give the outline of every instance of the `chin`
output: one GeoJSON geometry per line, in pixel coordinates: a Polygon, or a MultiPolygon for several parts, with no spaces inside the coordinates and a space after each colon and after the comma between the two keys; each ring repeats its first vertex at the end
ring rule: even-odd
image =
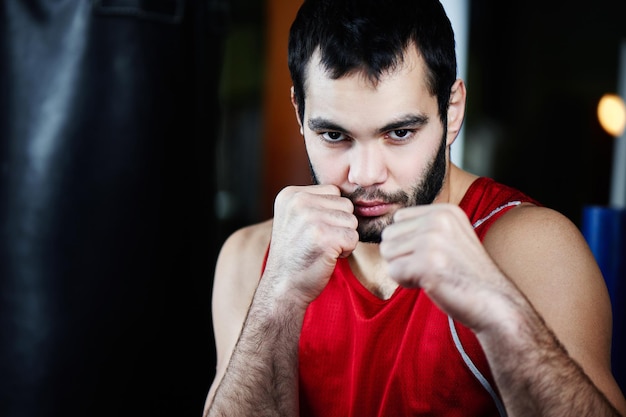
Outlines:
{"type": "Polygon", "coordinates": [[[384,228],[393,222],[393,218],[391,214],[386,216],[365,220],[363,218],[359,218],[359,225],[357,229],[359,236],[359,241],[363,243],[370,243],[377,244],[381,242],[382,238],[382,232],[384,228]]]}

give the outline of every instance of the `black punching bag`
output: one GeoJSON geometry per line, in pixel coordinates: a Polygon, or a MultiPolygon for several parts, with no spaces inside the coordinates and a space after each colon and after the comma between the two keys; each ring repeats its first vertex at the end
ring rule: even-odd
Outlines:
{"type": "Polygon", "coordinates": [[[66,416],[199,416],[214,370],[214,351],[210,320],[210,289],[217,244],[212,232],[216,229],[213,206],[215,145],[220,123],[217,93],[227,9],[224,0],[2,0],[0,7],[0,415],[4,417],[66,416]]]}

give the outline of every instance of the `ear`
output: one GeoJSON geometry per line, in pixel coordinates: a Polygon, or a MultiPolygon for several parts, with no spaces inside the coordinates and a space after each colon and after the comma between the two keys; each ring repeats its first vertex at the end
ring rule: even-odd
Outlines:
{"type": "Polygon", "coordinates": [[[447,145],[449,146],[454,142],[460,131],[464,120],[466,99],[466,89],[463,80],[457,78],[451,89],[447,118],[447,145]]]}
{"type": "Polygon", "coordinates": [[[300,127],[300,134],[304,136],[302,122],[300,119],[299,112],[299,108],[296,100],[294,91],[294,87],[292,86],[290,90],[290,97],[292,105],[294,109],[297,121],[300,127]]]}

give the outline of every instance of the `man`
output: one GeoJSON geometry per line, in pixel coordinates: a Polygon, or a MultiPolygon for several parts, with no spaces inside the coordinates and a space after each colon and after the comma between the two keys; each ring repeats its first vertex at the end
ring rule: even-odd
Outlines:
{"type": "Polygon", "coordinates": [[[453,32],[443,9],[436,0],[305,0],[290,31],[289,62],[293,82],[292,99],[316,185],[284,188],[275,199],[274,219],[236,231],[224,244],[216,268],[213,309],[218,357],[217,374],[206,401],[205,416],[406,416],[410,415],[615,416],[626,412],[626,402],[610,371],[611,314],[604,281],[582,236],[570,221],[519,192],[485,178],[479,178],[451,164],[449,151],[463,123],[466,92],[463,80],[457,79],[453,32]]]}

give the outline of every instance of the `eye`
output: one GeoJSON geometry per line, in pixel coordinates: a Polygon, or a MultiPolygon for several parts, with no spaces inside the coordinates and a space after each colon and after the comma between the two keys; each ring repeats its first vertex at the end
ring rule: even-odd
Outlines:
{"type": "Polygon", "coordinates": [[[410,138],[414,132],[413,130],[407,129],[398,129],[389,132],[388,135],[391,139],[396,140],[405,140],[410,138]]]}
{"type": "Polygon", "coordinates": [[[328,131],[330,132],[325,132],[321,133],[322,138],[327,141],[330,142],[339,142],[343,140],[345,140],[345,135],[342,133],[334,131],[328,131]]]}

